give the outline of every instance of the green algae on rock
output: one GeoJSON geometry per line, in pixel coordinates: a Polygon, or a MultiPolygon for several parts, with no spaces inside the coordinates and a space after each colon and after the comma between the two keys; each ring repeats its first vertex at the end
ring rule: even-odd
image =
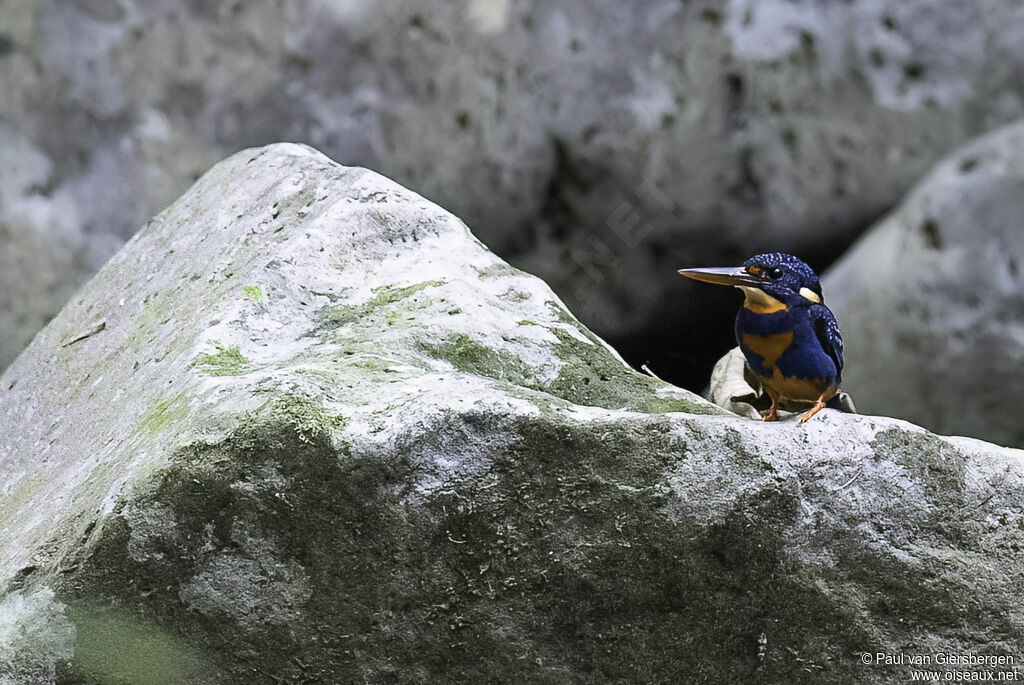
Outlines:
{"type": "Polygon", "coordinates": [[[259,286],[250,285],[242,286],[241,293],[244,298],[258,304],[266,301],[266,297],[262,290],[259,286]]]}
{"type": "Polygon", "coordinates": [[[238,346],[225,347],[213,340],[213,344],[217,351],[213,353],[202,354],[196,357],[193,364],[212,376],[241,375],[248,372],[249,361],[241,354],[238,346]]]}

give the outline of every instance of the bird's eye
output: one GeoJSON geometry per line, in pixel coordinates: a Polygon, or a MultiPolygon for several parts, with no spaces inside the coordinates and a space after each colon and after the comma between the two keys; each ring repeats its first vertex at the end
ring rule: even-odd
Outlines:
{"type": "Polygon", "coordinates": [[[765,272],[769,279],[773,280],[777,280],[781,278],[783,273],[782,269],[778,267],[774,267],[765,272]]]}

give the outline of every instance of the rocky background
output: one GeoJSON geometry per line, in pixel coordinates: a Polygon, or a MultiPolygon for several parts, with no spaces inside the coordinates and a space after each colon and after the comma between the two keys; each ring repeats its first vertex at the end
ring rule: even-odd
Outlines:
{"type": "MultiPolygon", "coordinates": [[[[180,2],[172,0],[0,1],[0,365],[5,365],[132,233],[219,159],[243,147],[281,140],[307,142],[341,163],[372,167],[454,212],[497,254],[548,282],[582,321],[606,338],[635,365],[648,361],[662,377],[698,391],[730,341],[735,295],[678,281],[679,266],[731,264],[766,249],[794,251],[820,270],[831,265],[941,159],[968,141],[1024,116],[1024,8],[1018,2],[745,0],[553,3],[536,0],[314,0],[308,3],[180,2]]],[[[980,152],[950,157],[906,204],[842,262],[825,283],[849,342],[849,389],[862,411],[908,417],[935,429],[1024,445],[1012,408],[1024,390],[1018,195],[1020,150],[997,136],[980,152]]]]}

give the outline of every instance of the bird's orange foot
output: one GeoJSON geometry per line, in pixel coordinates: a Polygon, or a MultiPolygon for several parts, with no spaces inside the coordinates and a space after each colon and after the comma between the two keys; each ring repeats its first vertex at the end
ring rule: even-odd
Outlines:
{"type": "Polygon", "coordinates": [[[772,408],[763,415],[762,420],[766,422],[775,421],[779,421],[780,419],[776,408],[772,408]]]}
{"type": "Polygon", "coordinates": [[[799,424],[803,424],[819,412],[825,407],[825,401],[821,398],[819,398],[810,409],[800,415],[799,420],[799,424]]]}
{"type": "Polygon", "coordinates": [[[800,415],[798,422],[799,424],[803,424],[824,408],[825,405],[822,403],[815,403],[810,409],[800,415]]]}
{"type": "Polygon", "coordinates": [[[834,396],[838,389],[835,387],[831,387],[820,395],[811,408],[799,416],[799,424],[803,424],[819,412],[826,406],[826,402],[834,396]]]}

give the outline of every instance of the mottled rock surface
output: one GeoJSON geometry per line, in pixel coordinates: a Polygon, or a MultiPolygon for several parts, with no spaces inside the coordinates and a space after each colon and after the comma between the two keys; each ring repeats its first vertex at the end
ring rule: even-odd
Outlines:
{"type": "Polygon", "coordinates": [[[910,419],[938,432],[968,435],[1015,446],[1024,445],[1024,423],[1019,405],[1024,394],[1024,161],[1024,125],[1010,125],[960,149],[938,164],[893,213],[880,222],[824,278],[827,302],[839,318],[846,343],[844,386],[856,399],[860,410],[910,419]]]}
{"type": "MultiPolygon", "coordinates": [[[[597,332],[622,338],[684,319],[695,303],[681,295],[673,270],[683,264],[728,263],[767,248],[832,257],[953,144],[1023,115],[1024,9],[1016,0],[795,2],[790,0],[642,1],[611,3],[553,3],[542,0],[435,0],[183,3],[173,0],[91,0],[84,2],[0,0],[0,117],[44,170],[36,182],[14,191],[36,207],[29,215],[15,211],[20,201],[0,203],[0,224],[54,243],[40,248],[72,256],[77,268],[25,270],[23,284],[35,317],[13,327],[0,308],[0,365],[56,310],[61,297],[47,297],[53,272],[75,287],[147,218],[171,201],[212,163],[241,148],[284,139],[310,143],[336,159],[377,169],[457,213],[500,255],[545,279],[597,332]]],[[[0,271],[0,292],[7,291],[7,271],[0,271]]]]}
{"type": "Polygon", "coordinates": [[[71,682],[618,682],[897,683],[908,678],[905,667],[861,665],[861,652],[941,651],[1020,655],[1024,647],[1024,454],[973,440],[937,437],[902,421],[825,411],[808,424],[751,422],[632,370],[570,314],[542,281],[509,267],[482,246],[454,216],[373,172],[339,166],[307,147],[282,145],[237,154],[219,165],[135,236],[63,310],[0,379],[0,635],[1,679],[24,673],[71,682]]]}

